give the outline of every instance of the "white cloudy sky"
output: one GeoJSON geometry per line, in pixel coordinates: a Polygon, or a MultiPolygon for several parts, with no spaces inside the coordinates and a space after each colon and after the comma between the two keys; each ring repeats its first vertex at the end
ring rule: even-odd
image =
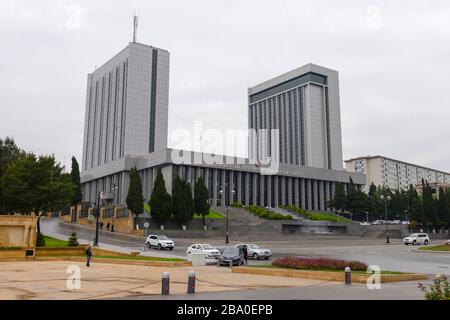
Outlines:
{"type": "Polygon", "coordinates": [[[450,78],[450,1],[423,1],[334,1],[196,0],[186,1],[164,0],[158,1],[64,0],[0,0],[0,137],[13,136],[20,147],[39,153],[53,153],[63,164],[70,165],[71,156],[81,157],[87,74],[123,48],[131,39],[131,16],[136,8],[140,13],[139,41],[169,50],[171,54],[169,133],[179,128],[191,129],[195,120],[203,121],[205,128],[243,128],[247,127],[246,88],[311,61],[340,71],[341,107],[344,158],[362,155],[382,154],[450,172],[450,111],[448,97],[450,78]]]}

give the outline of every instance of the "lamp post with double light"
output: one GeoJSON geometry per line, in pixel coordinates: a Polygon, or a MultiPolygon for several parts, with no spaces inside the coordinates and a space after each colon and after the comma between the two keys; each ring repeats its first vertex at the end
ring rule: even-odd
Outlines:
{"type": "Polygon", "coordinates": [[[96,220],[96,226],[95,237],[93,246],[98,247],[99,241],[99,223],[100,207],[100,203],[103,198],[103,191],[99,191],[98,193],[97,200],[96,220]]]}
{"type": "MultiPolygon", "coordinates": [[[[229,218],[228,211],[229,201],[226,200],[229,200],[225,198],[224,200],[226,209],[226,234],[225,243],[228,244],[229,242],[229,218]]],[[[222,197],[226,196],[225,195],[225,193],[223,189],[222,188],[219,192],[221,195],[221,199],[223,199],[222,197]]],[[[234,195],[235,191],[234,189],[230,191],[233,195],[233,199],[234,199],[234,195]]],[[[225,187],[227,187],[226,185],[225,187]]]]}

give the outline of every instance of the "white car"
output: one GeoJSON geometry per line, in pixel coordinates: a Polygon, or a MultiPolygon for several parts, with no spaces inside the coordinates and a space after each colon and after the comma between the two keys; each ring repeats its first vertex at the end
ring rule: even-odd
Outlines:
{"type": "Polygon", "coordinates": [[[421,245],[419,244],[428,245],[429,243],[429,236],[425,233],[414,233],[403,239],[404,244],[407,245],[411,244],[414,245],[421,245]]]}
{"type": "Polygon", "coordinates": [[[363,226],[370,226],[370,223],[368,222],[360,222],[360,225],[363,226]]]}
{"type": "Polygon", "coordinates": [[[249,243],[241,243],[235,246],[241,249],[245,246],[247,247],[247,254],[249,258],[252,258],[256,260],[261,259],[266,259],[266,260],[270,258],[272,254],[270,250],[262,248],[255,244],[249,243]]]}
{"type": "Polygon", "coordinates": [[[186,254],[201,253],[205,254],[205,258],[208,259],[218,259],[220,256],[220,251],[218,250],[214,247],[209,244],[194,244],[187,248],[186,254]]]}
{"type": "Polygon", "coordinates": [[[149,235],[146,240],[146,244],[147,248],[156,247],[160,250],[162,250],[168,248],[169,250],[173,250],[174,246],[174,241],[168,238],[167,236],[163,235],[149,235]]]}

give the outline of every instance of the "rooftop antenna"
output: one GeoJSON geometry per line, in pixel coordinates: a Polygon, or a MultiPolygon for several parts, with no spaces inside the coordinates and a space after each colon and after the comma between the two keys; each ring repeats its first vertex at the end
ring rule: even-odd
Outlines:
{"type": "Polygon", "coordinates": [[[133,43],[136,43],[137,39],[138,20],[139,17],[138,16],[136,12],[135,13],[133,17],[133,43]]]}

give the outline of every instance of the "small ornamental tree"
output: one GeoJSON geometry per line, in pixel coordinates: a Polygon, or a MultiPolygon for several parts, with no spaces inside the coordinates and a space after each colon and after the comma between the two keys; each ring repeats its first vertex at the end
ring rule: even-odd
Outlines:
{"type": "Polygon", "coordinates": [[[136,226],[137,216],[143,213],[144,201],[143,195],[142,184],[141,179],[136,168],[135,167],[130,170],[130,183],[126,199],[126,203],[128,208],[133,214],[133,221],[134,229],[136,226]]]}
{"type": "Polygon", "coordinates": [[[344,190],[343,186],[341,183],[337,183],[336,185],[334,198],[329,201],[328,206],[335,209],[337,211],[341,210],[342,214],[346,208],[347,199],[346,198],[346,194],[344,190]]]}
{"type": "Polygon", "coordinates": [[[208,202],[208,190],[206,186],[202,177],[199,177],[196,182],[194,186],[194,201],[195,213],[201,215],[203,220],[203,225],[206,225],[205,217],[209,212],[210,206],[208,202]]]}
{"type": "Polygon", "coordinates": [[[153,191],[149,203],[151,214],[153,220],[163,226],[167,220],[171,218],[172,212],[172,208],[171,197],[168,193],[165,186],[165,182],[162,174],[159,168],[157,174],[155,181],[153,191]]]}
{"type": "Polygon", "coordinates": [[[76,233],[74,232],[72,232],[71,235],[68,240],[68,244],[66,244],[70,247],[74,247],[79,246],[79,244],[76,233]]]}

